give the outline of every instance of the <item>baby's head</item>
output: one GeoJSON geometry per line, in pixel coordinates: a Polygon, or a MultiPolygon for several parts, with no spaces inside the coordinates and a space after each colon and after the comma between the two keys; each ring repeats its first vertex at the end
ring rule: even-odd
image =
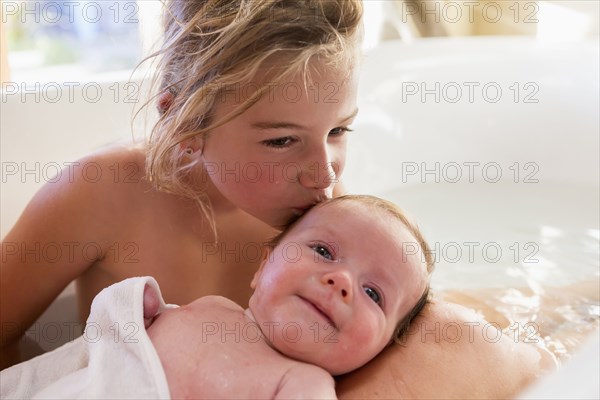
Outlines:
{"type": "Polygon", "coordinates": [[[434,266],[428,246],[419,231],[393,203],[371,196],[344,196],[318,204],[272,241],[269,253],[252,282],[255,291],[250,300],[250,310],[267,338],[276,349],[290,357],[320,366],[334,375],[343,374],[366,364],[407,328],[410,321],[426,303],[429,290],[429,276],[434,266]],[[414,250],[419,247],[418,255],[414,250]]]}

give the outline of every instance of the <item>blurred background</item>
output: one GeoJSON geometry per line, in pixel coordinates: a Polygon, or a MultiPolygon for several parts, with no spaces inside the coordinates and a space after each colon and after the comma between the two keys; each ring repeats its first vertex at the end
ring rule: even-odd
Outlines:
{"type": "MultiPolygon", "coordinates": [[[[157,41],[160,35],[160,13],[161,5],[159,0],[62,1],[46,0],[1,0],[0,53],[1,82],[30,82],[101,81],[107,73],[114,79],[114,71],[129,72],[157,41]]],[[[599,1],[579,1],[479,0],[475,1],[427,0],[365,0],[365,51],[373,48],[382,41],[398,39],[408,42],[418,38],[487,35],[523,35],[536,37],[541,40],[560,41],[599,37],[599,1]]]]}

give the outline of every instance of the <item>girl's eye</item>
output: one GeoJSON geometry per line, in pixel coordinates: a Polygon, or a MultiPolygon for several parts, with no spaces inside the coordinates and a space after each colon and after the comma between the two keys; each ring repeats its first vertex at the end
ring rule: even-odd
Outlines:
{"type": "Polygon", "coordinates": [[[264,140],[262,143],[268,147],[279,148],[284,148],[288,147],[292,144],[294,143],[294,138],[287,136],[289,137],[284,137],[273,139],[264,140]]]}
{"type": "Polygon", "coordinates": [[[331,136],[341,136],[347,132],[352,132],[353,130],[347,127],[338,127],[333,129],[329,132],[330,137],[331,136]]]}
{"type": "Polygon", "coordinates": [[[364,289],[366,294],[373,300],[376,304],[381,305],[381,298],[378,292],[375,290],[369,287],[365,287],[364,289]]]}
{"type": "Polygon", "coordinates": [[[321,245],[315,245],[311,247],[314,251],[322,257],[329,260],[333,260],[333,257],[330,251],[325,246],[321,245]]]}

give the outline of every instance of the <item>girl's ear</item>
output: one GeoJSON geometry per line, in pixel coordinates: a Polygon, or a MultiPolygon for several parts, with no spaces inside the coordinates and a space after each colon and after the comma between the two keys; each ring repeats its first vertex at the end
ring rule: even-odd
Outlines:
{"type": "Polygon", "coordinates": [[[188,155],[198,154],[202,155],[204,142],[202,135],[197,135],[180,143],[179,145],[182,151],[188,155]]]}
{"type": "Polygon", "coordinates": [[[268,245],[267,245],[263,247],[262,252],[262,259],[261,263],[252,280],[250,285],[253,290],[256,289],[257,284],[263,271],[265,264],[266,264],[273,249],[268,245]]]}
{"type": "Polygon", "coordinates": [[[158,110],[160,115],[164,114],[171,106],[173,102],[173,94],[168,90],[163,91],[158,97],[158,106],[157,104],[158,110]]]}

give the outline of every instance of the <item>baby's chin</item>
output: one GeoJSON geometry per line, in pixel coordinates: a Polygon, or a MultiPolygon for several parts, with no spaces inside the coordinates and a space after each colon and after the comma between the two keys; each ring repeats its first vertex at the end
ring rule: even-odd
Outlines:
{"type": "MultiPolygon", "coordinates": [[[[316,333],[314,328],[315,324],[322,324],[318,321],[313,322],[315,323],[298,326],[299,331],[305,333],[298,338],[294,336],[293,340],[287,339],[282,331],[276,329],[270,330],[263,330],[263,338],[270,347],[284,356],[297,361],[318,366],[334,376],[345,374],[359,368],[370,360],[348,359],[355,353],[352,349],[361,349],[361,342],[342,346],[335,337],[335,331],[323,330],[319,331],[319,336],[315,337],[316,333]]],[[[252,311],[256,306],[256,291],[250,299],[249,307],[245,312],[247,316],[261,327],[285,326],[291,323],[285,319],[271,318],[279,322],[265,323],[261,314],[252,311]]],[[[292,329],[287,334],[292,335],[292,329]]]]}
{"type": "Polygon", "coordinates": [[[333,363],[329,362],[312,362],[309,360],[300,360],[317,366],[327,371],[330,375],[335,376],[339,376],[348,373],[357,369],[361,367],[363,363],[357,363],[357,365],[342,365],[338,362],[333,363]]]}
{"type": "Polygon", "coordinates": [[[333,376],[343,375],[359,368],[366,363],[356,360],[353,364],[352,361],[347,359],[349,351],[332,353],[330,352],[324,353],[322,348],[316,347],[312,349],[308,348],[303,348],[301,352],[288,346],[285,348],[278,348],[278,346],[274,346],[278,351],[288,357],[298,361],[317,366],[325,370],[333,376]]]}

